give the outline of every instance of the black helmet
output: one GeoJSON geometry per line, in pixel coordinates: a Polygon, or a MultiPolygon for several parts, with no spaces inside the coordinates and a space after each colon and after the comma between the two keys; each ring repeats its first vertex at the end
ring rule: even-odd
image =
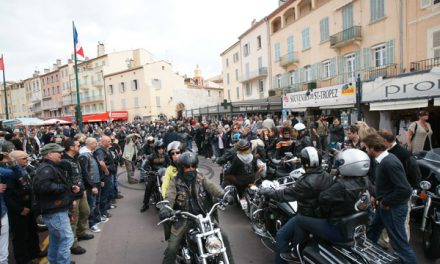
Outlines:
{"type": "Polygon", "coordinates": [[[251,146],[248,140],[244,139],[240,139],[237,144],[236,146],[238,151],[245,151],[249,149],[250,149],[251,146]]]}
{"type": "Polygon", "coordinates": [[[154,143],[154,148],[157,149],[161,148],[165,148],[164,144],[162,140],[159,140],[154,143]]]}
{"type": "Polygon", "coordinates": [[[313,147],[305,147],[305,148],[301,150],[300,156],[301,162],[304,168],[315,168],[321,166],[322,158],[317,149],[313,147]]]}
{"type": "Polygon", "coordinates": [[[179,165],[180,165],[183,167],[190,167],[191,165],[197,167],[199,162],[197,154],[192,152],[184,152],[180,157],[179,161],[179,165]]]}

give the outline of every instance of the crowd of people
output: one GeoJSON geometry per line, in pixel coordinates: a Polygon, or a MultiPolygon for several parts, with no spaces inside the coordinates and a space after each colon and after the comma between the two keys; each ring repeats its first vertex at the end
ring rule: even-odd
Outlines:
{"type": "MultiPolygon", "coordinates": [[[[28,131],[19,129],[3,128],[0,132],[0,199],[1,207],[0,264],[8,263],[9,231],[12,235],[12,243],[16,264],[30,263],[46,255],[50,263],[71,263],[70,254],[83,254],[87,250],[80,246],[80,241],[94,238],[93,234],[101,231],[102,225],[111,219],[110,210],[117,206],[117,199],[123,198],[118,187],[118,170],[125,166],[127,182],[131,184],[147,182],[141,212],[148,211],[154,178],[141,173],[139,179],[135,173],[138,168],[145,172],[154,171],[162,177],[161,196],[177,208],[201,213],[206,210],[186,201],[192,197],[204,197],[200,194],[184,193],[185,185],[202,184],[211,196],[219,197],[224,193],[222,187],[231,184],[237,187],[239,194],[249,184],[266,175],[268,158],[283,159],[288,152],[302,159],[308,181],[312,181],[312,190],[289,189],[284,193],[262,192],[269,197],[275,199],[306,201],[299,205],[298,214],[277,233],[277,264],[299,258],[286,247],[293,240],[298,243],[306,232],[315,233],[310,222],[323,217],[308,208],[318,207],[325,190],[336,183],[321,167],[323,157],[336,156],[345,149],[357,149],[369,155],[369,170],[362,176],[367,180],[358,188],[368,190],[371,196],[370,212],[376,211],[369,232],[369,238],[385,247],[389,247],[383,229],[387,232],[392,246],[404,263],[418,263],[409,243],[408,221],[409,209],[408,205],[412,188],[416,188],[421,177],[411,153],[432,147],[431,139],[432,131],[428,122],[429,114],[421,110],[418,120],[409,127],[407,146],[402,146],[391,131],[374,129],[361,121],[345,128],[337,117],[329,118],[322,115],[308,124],[293,116],[283,121],[275,117],[258,115],[227,117],[220,120],[198,121],[192,118],[176,120],[158,120],[154,122],[87,124],[81,132],[76,125],[64,126],[59,124],[49,127],[33,128],[28,131]],[[225,166],[219,185],[197,174],[198,157],[204,157],[225,166]],[[49,232],[49,246],[47,252],[42,252],[39,246],[37,216],[41,216],[49,232]],[[306,191],[308,195],[301,196],[306,191]]],[[[165,226],[165,234],[169,244],[163,263],[174,263],[179,243],[182,238],[181,227],[165,226]]],[[[171,212],[161,208],[159,215],[161,219],[169,217],[171,212]]],[[[198,204],[209,204],[207,199],[198,204]]],[[[350,203],[356,200],[353,196],[350,203]]]]}

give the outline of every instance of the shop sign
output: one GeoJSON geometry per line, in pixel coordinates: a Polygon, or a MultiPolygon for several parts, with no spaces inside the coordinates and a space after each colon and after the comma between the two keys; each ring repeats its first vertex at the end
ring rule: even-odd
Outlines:
{"type": "Polygon", "coordinates": [[[409,99],[418,98],[431,98],[440,96],[440,74],[432,71],[428,73],[407,76],[398,78],[384,79],[378,79],[373,82],[363,83],[362,88],[362,102],[369,102],[389,100],[409,99]]]}
{"type": "Polygon", "coordinates": [[[343,105],[354,104],[356,101],[356,89],[354,86],[344,85],[338,85],[329,87],[313,89],[307,96],[307,91],[303,91],[292,93],[286,94],[283,98],[283,109],[291,109],[311,107],[319,107],[326,106],[343,105]]]}

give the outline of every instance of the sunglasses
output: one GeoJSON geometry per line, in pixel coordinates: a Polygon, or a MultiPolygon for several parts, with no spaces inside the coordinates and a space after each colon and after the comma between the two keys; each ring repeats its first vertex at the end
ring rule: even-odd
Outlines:
{"type": "Polygon", "coordinates": [[[172,155],[170,156],[176,155],[181,153],[178,151],[176,151],[174,152],[169,153],[172,155]]]}

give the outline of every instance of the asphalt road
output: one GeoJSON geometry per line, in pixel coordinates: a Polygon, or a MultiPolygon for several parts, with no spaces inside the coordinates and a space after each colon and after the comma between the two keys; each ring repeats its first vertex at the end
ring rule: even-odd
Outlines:
{"type": "MultiPolygon", "coordinates": [[[[124,168],[120,168],[119,176],[120,190],[125,198],[118,200],[117,207],[110,211],[112,216],[109,222],[101,225],[102,233],[96,233],[94,239],[80,242],[81,246],[88,250],[84,255],[72,255],[72,259],[78,264],[114,264],[161,263],[166,244],[164,240],[162,227],[156,225],[159,220],[157,210],[153,206],[145,213],[139,213],[143,196],[144,184],[128,185],[124,168]]],[[[220,225],[229,238],[235,262],[239,264],[252,263],[274,263],[274,253],[265,247],[257,236],[251,230],[248,219],[237,205],[229,206],[226,211],[220,213],[220,225]]],[[[440,264],[440,260],[430,261],[424,258],[421,246],[421,234],[414,225],[412,228],[411,243],[419,259],[419,263],[440,264]]],[[[211,161],[201,158],[199,169],[217,182],[221,169],[211,161]]],[[[48,263],[44,259],[39,263],[48,263]]],[[[46,240],[42,239],[43,243],[47,244],[46,240]]]]}

